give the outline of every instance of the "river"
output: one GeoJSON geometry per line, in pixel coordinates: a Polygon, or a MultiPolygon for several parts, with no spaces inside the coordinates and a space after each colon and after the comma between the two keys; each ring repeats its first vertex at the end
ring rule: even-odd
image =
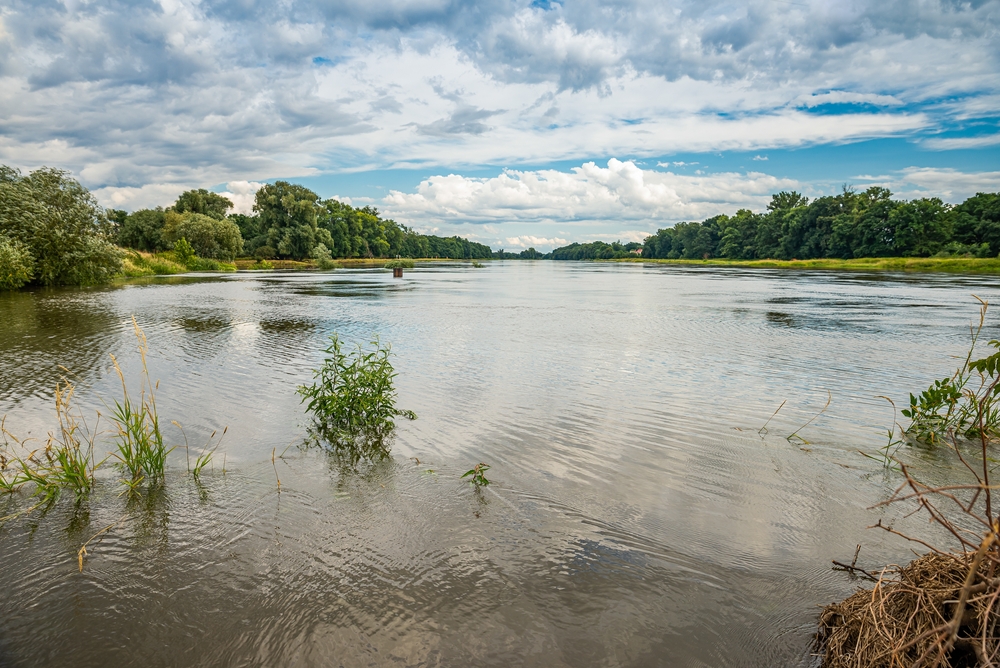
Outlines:
{"type": "MultiPolygon", "coordinates": [[[[147,335],[161,421],[179,421],[192,447],[229,427],[212,467],[196,482],[187,475],[184,448],[174,450],[164,492],[128,502],[108,470],[94,498],[77,508],[68,494],[50,511],[7,522],[0,532],[0,666],[809,666],[819,607],[848,595],[862,583],[830,568],[831,558],[849,561],[860,542],[860,563],[872,568],[913,558],[905,542],[867,527],[882,518],[922,530],[925,521],[901,519],[903,508],[869,508],[887,497],[900,479],[858,452],[877,452],[894,415],[884,395],[904,404],[908,395],[953,372],[978,308],[971,296],[997,297],[1000,279],[973,277],[518,261],[419,265],[399,279],[376,269],[171,277],[109,287],[0,293],[0,413],[18,437],[37,437],[54,428],[53,387],[66,367],[77,382],[78,407],[89,420],[121,394],[109,355],[116,355],[134,388],[139,368],[131,317],[147,335]],[[377,336],[392,345],[401,408],[414,410],[420,419],[400,422],[389,462],[352,471],[321,451],[301,447],[308,423],[295,387],[309,381],[332,332],[353,343],[377,336]],[[489,463],[492,485],[478,493],[459,476],[478,462],[489,463]],[[121,520],[91,545],[81,574],[76,551],[91,535],[121,520]],[[819,412],[830,397],[830,407],[790,440],[786,438],[819,412]]],[[[946,458],[904,448],[919,473],[942,478],[955,473],[946,458]]],[[[0,516],[27,503],[16,497],[0,501],[0,516]]],[[[165,432],[173,444],[185,441],[172,424],[165,432]]],[[[994,317],[983,338],[1000,338],[994,317]]]]}

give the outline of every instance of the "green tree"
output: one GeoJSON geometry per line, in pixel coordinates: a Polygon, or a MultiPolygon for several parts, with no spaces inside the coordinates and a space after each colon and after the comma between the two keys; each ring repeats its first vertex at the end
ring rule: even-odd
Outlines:
{"type": "Polygon", "coordinates": [[[218,220],[225,220],[227,211],[233,207],[233,203],[223,196],[205,189],[184,191],[170,209],[178,213],[195,213],[205,215],[218,220]]]}
{"type": "Polygon", "coordinates": [[[33,279],[44,285],[93,284],[107,281],[120,272],[122,267],[122,254],[111,242],[112,227],[103,211],[89,191],[62,170],[42,168],[24,176],[15,169],[3,165],[0,169],[0,233],[24,245],[34,259],[33,279]]]}
{"type": "Polygon", "coordinates": [[[117,231],[117,241],[119,245],[147,252],[156,252],[168,249],[162,235],[165,222],[165,212],[160,208],[155,209],[142,209],[127,215],[117,231]]]}
{"type": "Polygon", "coordinates": [[[254,242],[257,247],[266,245],[276,249],[280,255],[300,260],[308,257],[315,246],[321,242],[330,247],[332,243],[326,234],[323,238],[317,238],[317,230],[318,196],[308,188],[283,181],[278,181],[273,184],[267,184],[258,190],[255,197],[254,211],[258,213],[261,236],[254,242]]]}
{"type": "Polygon", "coordinates": [[[34,260],[26,244],[0,234],[0,290],[15,290],[30,282],[34,273],[34,260]]]}
{"type": "Polygon", "coordinates": [[[219,220],[202,214],[190,213],[180,214],[169,210],[165,215],[165,222],[163,230],[163,241],[172,246],[182,239],[186,239],[199,257],[227,260],[231,260],[242,252],[243,241],[237,226],[228,220],[219,220]]]}

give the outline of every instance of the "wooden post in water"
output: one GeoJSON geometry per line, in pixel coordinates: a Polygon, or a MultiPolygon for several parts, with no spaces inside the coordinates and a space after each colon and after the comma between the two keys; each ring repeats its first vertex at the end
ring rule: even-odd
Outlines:
{"type": "Polygon", "coordinates": [[[403,275],[403,271],[402,267],[394,267],[393,270],[393,277],[396,278],[401,278],[403,275]]]}

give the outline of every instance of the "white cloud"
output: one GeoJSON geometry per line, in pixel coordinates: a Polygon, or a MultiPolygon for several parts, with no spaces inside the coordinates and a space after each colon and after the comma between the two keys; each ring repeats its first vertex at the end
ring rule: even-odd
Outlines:
{"type": "Polygon", "coordinates": [[[259,182],[239,181],[232,181],[227,184],[226,191],[219,193],[232,201],[234,206],[231,213],[252,214],[252,210],[255,200],[256,193],[264,184],[259,182]]]}
{"type": "Polygon", "coordinates": [[[514,246],[522,248],[534,248],[541,251],[548,251],[555,247],[568,245],[570,241],[558,237],[550,238],[539,237],[530,235],[522,235],[524,236],[506,237],[506,244],[510,246],[514,246]]]}
{"type": "Polygon", "coordinates": [[[868,104],[878,106],[899,106],[905,103],[894,96],[871,93],[864,93],[844,91],[832,91],[830,92],[798,97],[797,102],[807,107],[813,107],[825,104],[868,104]]]}
{"type": "Polygon", "coordinates": [[[986,172],[963,172],[953,169],[918,167],[912,167],[902,171],[902,173],[889,181],[889,186],[898,196],[909,197],[939,197],[947,202],[958,203],[979,192],[1000,192],[1000,171],[986,172]]]}
{"type": "Polygon", "coordinates": [[[588,235],[588,239],[593,240],[609,241],[635,242],[643,242],[651,233],[650,231],[640,230],[626,230],[615,233],[593,234],[588,235]]]}
{"type": "Polygon", "coordinates": [[[568,171],[547,170],[529,171],[508,170],[494,178],[473,178],[454,174],[433,177],[421,182],[414,194],[392,190],[383,200],[383,210],[401,222],[435,220],[449,223],[466,222],[494,223],[507,222],[599,221],[620,220],[661,223],[700,219],[723,212],[732,212],[739,208],[762,209],[775,191],[797,188],[798,182],[761,173],[724,173],[699,176],[680,175],[667,171],[643,170],[630,161],[611,159],[604,168],[590,161],[568,171]]]}
{"type": "Polygon", "coordinates": [[[148,184],[141,187],[106,187],[92,191],[100,204],[105,207],[130,211],[146,208],[154,208],[158,206],[170,206],[186,188],[175,184],[148,184]]]}
{"type": "Polygon", "coordinates": [[[752,158],[753,161],[767,161],[769,157],[765,156],[757,155],[752,158]]]}
{"type": "Polygon", "coordinates": [[[968,149],[981,148],[992,146],[1000,145],[1000,133],[991,135],[968,137],[940,138],[933,138],[924,140],[920,143],[925,147],[936,150],[968,149]]]}

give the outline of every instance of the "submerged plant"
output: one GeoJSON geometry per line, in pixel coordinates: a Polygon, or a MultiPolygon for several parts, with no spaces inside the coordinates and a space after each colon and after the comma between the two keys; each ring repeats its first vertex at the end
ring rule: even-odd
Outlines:
{"type": "Polygon", "coordinates": [[[461,478],[471,477],[471,482],[476,488],[488,486],[491,482],[484,475],[490,468],[489,464],[479,463],[472,469],[463,474],[461,478]]]}
{"type": "Polygon", "coordinates": [[[134,400],[129,393],[123,373],[115,357],[111,358],[122,385],[123,396],[121,400],[116,400],[111,412],[111,419],[116,431],[116,451],[113,453],[129,487],[134,489],[143,478],[152,482],[163,481],[167,457],[172,449],[166,446],[160,427],[155,398],[156,385],[150,380],[147,365],[148,344],[145,335],[133,317],[133,325],[142,364],[142,377],[139,397],[134,400]]]}
{"type": "Polygon", "coordinates": [[[352,353],[346,353],[338,334],[330,336],[331,345],[325,349],[327,356],[322,367],[314,372],[314,384],[299,386],[298,391],[306,405],[307,411],[312,414],[316,433],[339,453],[348,457],[353,465],[362,459],[373,461],[387,458],[390,454],[388,441],[395,427],[395,418],[401,416],[411,420],[416,418],[415,412],[396,409],[396,392],[393,382],[396,374],[390,361],[390,345],[382,346],[377,336],[371,341],[372,349],[367,351],[359,344],[352,353]]]}
{"type": "Polygon", "coordinates": [[[971,345],[963,363],[951,377],[934,381],[926,390],[917,395],[911,394],[908,408],[901,410],[902,415],[912,420],[905,432],[916,440],[933,445],[941,443],[948,435],[953,433],[968,439],[975,439],[983,435],[990,441],[1000,437],[1000,406],[997,399],[1000,394],[1000,340],[991,340],[988,345],[995,350],[992,354],[977,360],[972,359],[984,325],[989,303],[976,296],[980,304],[979,322],[970,326],[971,345]]]}

